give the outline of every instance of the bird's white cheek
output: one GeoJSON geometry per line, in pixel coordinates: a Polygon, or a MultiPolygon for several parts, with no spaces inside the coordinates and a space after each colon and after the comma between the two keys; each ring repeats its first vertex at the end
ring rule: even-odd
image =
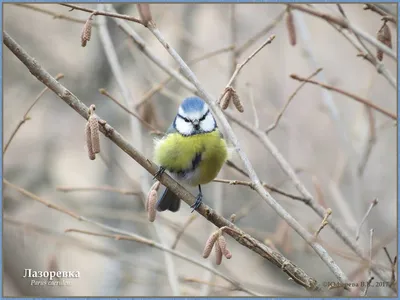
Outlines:
{"type": "Polygon", "coordinates": [[[180,118],[177,118],[176,121],[176,130],[180,133],[184,135],[189,135],[192,133],[193,129],[192,123],[186,122],[180,118]]]}

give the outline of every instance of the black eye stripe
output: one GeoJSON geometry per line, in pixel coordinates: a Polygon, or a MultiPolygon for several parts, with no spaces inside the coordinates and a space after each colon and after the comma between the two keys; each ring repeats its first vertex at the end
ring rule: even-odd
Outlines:
{"type": "Polygon", "coordinates": [[[209,113],[209,110],[207,110],[207,111],[199,120],[199,121],[203,121],[209,113]]]}
{"type": "Polygon", "coordinates": [[[186,118],[179,114],[178,113],[178,117],[179,117],[185,121],[186,122],[190,122],[190,120],[186,118]]]}

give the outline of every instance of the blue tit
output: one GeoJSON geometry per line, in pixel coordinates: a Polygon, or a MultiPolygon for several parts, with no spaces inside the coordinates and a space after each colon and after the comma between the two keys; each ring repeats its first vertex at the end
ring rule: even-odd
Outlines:
{"type": "MultiPolygon", "coordinates": [[[[200,206],[203,197],[201,189],[201,185],[210,182],[216,177],[226,160],[228,155],[227,146],[225,141],[217,126],[216,122],[208,106],[203,100],[198,97],[191,97],[184,99],[172,124],[163,138],[155,142],[154,160],[160,167],[155,177],[166,171],[175,179],[185,184],[193,186],[198,186],[199,192],[197,196],[195,204],[190,207],[194,210],[200,206]]],[[[170,190],[166,189],[158,201],[156,206],[158,211],[162,211],[169,210],[175,212],[179,210],[180,204],[180,199],[173,193],[170,190]]]]}

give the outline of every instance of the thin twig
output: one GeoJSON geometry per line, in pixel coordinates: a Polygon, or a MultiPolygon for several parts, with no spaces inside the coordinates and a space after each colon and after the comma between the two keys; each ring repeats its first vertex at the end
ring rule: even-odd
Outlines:
{"type": "Polygon", "coordinates": [[[330,85],[325,84],[317,81],[301,77],[295,74],[291,74],[291,78],[299,81],[311,83],[315,85],[317,85],[323,88],[334,91],[351,98],[370,107],[375,110],[395,120],[397,120],[397,118],[396,114],[394,114],[382,108],[370,101],[366,99],[360,97],[356,95],[330,85]]]}
{"type": "MultiPolygon", "coordinates": [[[[67,16],[67,15],[62,14],[48,10],[38,6],[39,5],[34,5],[23,3],[9,3],[16,6],[22,7],[39,12],[52,16],[53,16],[53,19],[60,19],[73,22],[76,23],[85,24],[86,20],[79,19],[67,16]]],[[[97,26],[97,24],[92,22],[92,26],[97,26]]]]}
{"type": "Polygon", "coordinates": [[[84,187],[73,187],[63,186],[59,186],[55,188],[57,189],[55,190],[67,193],[69,192],[84,191],[104,191],[117,193],[125,195],[139,195],[143,192],[139,191],[134,191],[126,189],[122,189],[109,186],[104,186],[84,187]]]}
{"type": "MultiPolygon", "coordinates": [[[[320,289],[315,279],[309,276],[301,269],[281,255],[242,231],[236,226],[216,213],[206,204],[202,203],[196,211],[218,227],[228,226],[241,233],[237,235],[232,232],[228,233],[241,244],[250,249],[279,267],[286,266],[282,271],[287,274],[297,283],[312,291],[320,289]]],[[[34,59],[4,31],[3,36],[4,43],[35,77],[46,85],[56,93],[64,101],[84,118],[87,119],[89,114],[89,109],[80,100],[57,81],[34,59]]],[[[153,176],[158,172],[158,166],[153,163],[139,152],[109,124],[100,124],[100,131],[137,162],[153,176]]],[[[160,176],[159,181],[187,204],[193,205],[197,199],[166,173],[165,173],[160,176]]]]}
{"type": "Polygon", "coordinates": [[[143,23],[140,19],[127,15],[118,14],[101,11],[99,11],[91,9],[76,5],[72,4],[62,3],[60,3],[60,5],[65,6],[71,8],[71,10],[77,10],[84,11],[90,13],[92,13],[94,15],[100,15],[109,17],[122,19],[130,21],[144,25],[143,24],[143,23]]]}
{"type": "MultiPolygon", "coordinates": [[[[300,90],[306,83],[305,81],[301,83],[297,88],[291,95],[286,102],[282,109],[278,114],[273,124],[271,124],[268,128],[265,133],[268,134],[277,126],[280,120],[290,103],[294,98],[300,90]]],[[[323,68],[319,68],[306,79],[310,79],[319,73],[322,69],[323,68]]]]}
{"type": "Polygon", "coordinates": [[[370,204],[367,210],[367,211],[363,217],[357,229],[356,234],[356,240],[358,240],[360,236],[360,232],[363,224],[369,215],[373,207],[377,205],[378,204],[378,200],[376,197],[370,204]]]}
{"type": "Polygon", "coordinates": [[[367,143],[367,144],[360,160],[360,162],[358,168],[358,172],[359,176],[362,176],[363,174],[369,158],[372,151],[373,146],[375,145],[377,140],[376,129],[375,120],[372,109],[370,107],[366,106],[367,116],[368,114],[369,130],[369,137],[367,143]]]}
{"type": "Polygon", "coordinates": [[[264,36],[270,31],[274,28],[275,28],[278,23],[282,20],[285,14],[286,10],[285,8],[283,11],[279,13],[277,17],[269,24],[259,32],[250,38],[240,46],[235,48],[235,52],[236,52],[238,56],[240,55],[250,47],[258,40],[264,36]]]}
{"type": "Polygon", "coordinates": [[[271,43],[274,40],[275,36],[276,35],[272,35],[260,46],[249,56],[240,64],[236,66],[236,68],[226,87],[228,87],[232,85],[232,83],[238,75],[241,70],[253,57],[267,45],[271,43]]]}
{"type": "MultiPolygon", "coordinates": [[[[48,86],[47,88],[46,86],[37,96],[34,101],[30,106],[23,116],[22,120],[20,121],[12,133],[4,148],[3,152],[3,156],[4,155],[12,141],[14,137],[22,125],[27,121],[31,119],[28,115],[31,110],[36,104],[44,94],[45,92],[49,90],[48,86]]],[[[55,76],[56,81],[57,80],[61,79],[65,76],[64,75],[60,73],[55,76]]]]}
{"type": "MultiPolygon", "coordinates": [[[[238,62],[238,54],[235,50],[235,49],[237,45],[237,30],[236,9],[236,3],[231,3],[230,6],[230,42],[233,47],[231,54],[231,62],[230,67],[229,74],[233,74],[237,66],[238,62]]],[[[235,81],[233,80],[231,84],[232,87],[235,87],[235,81]]]]}
{"type": "MultiPolygon", "coordinates": [[[[264,182],[260,182],[264,187],[272,192],[274,192],[283,196],[296,200],[302,201],[306,201],[307,200],[303,197],[297,196],[287,192],[281,190],[264,182]]],[[[246,181],[235,180],[221,179],[217,178],[213,180],[215,182],[224,183],[232,185],[242,185],[247,186],[253,189],[254,189],[254,185],[250,182],[246,181]]],[[[231,161],[227,161],[227,165],[233,168],[238,171],[243,175],[249,178],[248,174],[238,167],[232,162],[231,161]]]]}
{"type": "MultiPolygon", "coordinates": [[[[165,79],[157,85],[153,86],[150,90],[145,93],[135,106],[136,110],[137,109],[147,101],[154,95],[165,87],[170,81],[174,79],[173,75],[165,79]]],[[[188,62],[189,65],[194,65],[200,62],[218,55],[232,50],[234,46],[228,46],[202,55],[188,62]]],[[[176,70],[179,71],[179,69],[176,70]]]]}
{"type": "Polygon", "coordinates": [[[154,133],[159,134],[163,134],[163,133],[150,124],[148,123],[135,112],[129,109],[110,94],[109,95],[108,91],[103,88],[101,88],[102,89],[99,89],[100,94],[101,94],[109,98],[110,99],[125,111],[136,118],[144,125],[149,129],[153,131],[154,133]]]}
{"type": "Polygon", "coordinates": [[[332,214],[332,211],[329,207],[326,211],[326,212],[322,221],[317,231],[315,232],[314,237],[317,238],[319,234],[325,226],[329,224],[328,219],[331,214],[332,214]]]}

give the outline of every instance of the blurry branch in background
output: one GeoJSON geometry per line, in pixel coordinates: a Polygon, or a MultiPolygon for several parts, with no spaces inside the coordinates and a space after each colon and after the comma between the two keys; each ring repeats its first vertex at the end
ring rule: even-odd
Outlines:
{"type": "Polygon", "coordinates": [[[346,96],[366,105],[379,112],[395,120],[397,120],[397,115],[386,110],[371,102],[370,100],[364,99],[356,95],[330,85],[324,84],[317,81],[301,77],[295,74],[290,75],[291,78],[302,82],[307,82],[321,87],[326,89],[331,90],[346,96]]]}
{"type": "Polygon", "coordinates": [[[106,89],[102,88],[99,89],[100,94],[101,94],[109,98],[121,108],[128,113],[133,116],[137,119],[145,126],[157,134],[164,134],[155,128],[140,117],[136,112],[132,111],[120,102],[114,97],[108,93],[106,89]]]}
{"type": "Polygon", "coordinates": [[[55,190],[67,193],[70,192],[92,191],[104,191],[122,194],[123,195],[140,195],[143,193],[140,191],[134,191],[126,189],[117,188],[109,186],[104,186],[84,187],[73,187],[63,186],[59,186],[55,188],[57,189],[55,190]]]}
{"type": "Polygon", "coordinates": [[[144,25],[142,21],[137,18],[131,16],[119,14],[116,14],[107,12],[99,11],[91,9],[76,5],[64,3],[60,3],[60,5],[62,5],[71,8],[70,11],[77,10],[79,10],[91,13],[95,16],[105,16],[115,18],[123,19],[134,22],[144,25]]]}
{"type": "Polygon", "coordinates": [[[286,10],[284,10],[280,13],[279,13],[277,17],[263,29],[259,32],[250,38],[240,46],[234,48],[237,55],[238,56],[239,56],[250,47],[258,40],[263,37],[279,24],[277,23],[279,23],[283,18],[285,14],[286,10]]]}
{"type": "MultiPolygon", "coordinates": [[[[306,83],[305,81],[301,83],[294,92],[293,92],[284,105],[282,109],[278,114],[274,122],[269,126],[265,132],[267,134],[269,134],[278,124],[280,120],[290,103],[294,98],[300,90],[306,83]]],[[[310,79],[318,74],[322,69],[323,68],[319,68],[308,77],[307,76],[307,80],[310,79]]]]}
{"type": "Polygon", "coordinates": [[[373,207],[374,207],[378,204],[378,200],[376,197],[370,204],[368,208],[359,225],[356,232],[356,240],[358,240],[360,236],[360,233],[362,226],[366,220],[370,213],[373,207]]]}
{"type": "MultiPolygon", "coordinates": [[[[27,121],[31,119],[28,115],[31,110],[36,104],[44,94],[45,92],[49,90],[48,86],[47,88],[46,86],[37,96],[33,103],[31,105],[28,109],[23,116],[22,120],[18,123],[17,127],[15,128],[5,146],[3,151],[3,155],[4,155],[12,141],[18,131],[23,124],[27,121]]],[[[65,76],[64,75],[60,73],[55,76],[56,81],[57,80],[61,79],[65,76]]]]}
{"type": "MultiPolygon", "coordinates": [[[[203,203],[198,209],[198,213],[214,224],[218,227],[228,226],[238,233],[228,232],[237,242],[250,249],[277,266],[297,283],[303,286],[308,290],[312,291],[320,289],[315,279],[309,276],[301,269],[294,264],[279,253],[274,251],[241,230],[229,221],[217,214],[208,206],[203,203]]],[[[88,107],[81,102],[78,98],[57,81],[34,59],[4,31],[3,34],[3,42],[37,79],[45,84],[53,91],[64,101],[84,118],[88,120],[89,114],[88,107]]],[[[124,138],[113,128],[107,124],[100,124],[100,131],[120,148],[137,162],[152,175],[154,176],[158,170],[158,166],[153,163],[139,152],[124,138]]],[[[195,202],[195,197],[169,176],[164,173],[158,180],[190,206],[195,202]]],[[[79,220],[89,221],[69,211],[62,211],[79,220]]],[[[111,230],[109,226],[103,225],[93,221],[89,222],[107,230],[111,230]]],[[[127,234],[121,230],[118,230],[118,233],[127,234]]],[[[320,247],[313,243],[314,247],[320,247]]],[[[117,232],[113,228],[112,231],[117,232]]],[[[43,204],[48,205],[48,203],[43,204]]]]}
{"type": "MultiPolygon", "coordinates": [[[[75,18],[49,10],[36,6],[38,5],[34,5],[23,3],[9,3],[12,5],[22,7],[36,11],[48,15],[53,16],[53,19],[60,19],[73,22],[76,23],[85,24],[86,20],[79,19],[75,18]]],[[[97,26],[97,24],[93,22],[92,26],[97,26]]]]}
{"type": "Polygon", "coordinates": [[[156,248],[180,258],[216,274],[217,275],[226,280],[238,288],[252,295],[258,295],[258,294],[248,290],[240,285],[239,283],[216,270],[198,262],[198,260],[193,259],[177,251],[171,249],[163,245],[151,240],[134,233],[133,233],[106,225],[92,220],[78,214],[68,209],[49,202],[34,194],[9,182],[5,179],[2,180],[4,184],[16,190],[20,193],[34,200],[39,202],[48,207],[70,216],[79,221],[82,221],[108,231],[114,232],[117,234],[113,235],[96,233],[80,230],[66,229],[65,232],[79,232],[92,235],[108,237],[117,240],[129,240],[138,242],[156,248]]]}
{"type": "Polygon", "coordinates": [[[259,120],[256,105],[255,107],[255,103],[253,87],[250,83],[246,83],[247,88],[248,86],[249,92],[249,96],[250,103],[252,107],[254,119],[254,124],[255,128],[259,129],[259,120]]]}
{"type": "Polygon", "coordinates": [[[396,61],[397,61],[397,57],[395,52],[372,36],[355,26],[346,19],[342,17],[333,16],[324,12],[321,12],[315,9],[304,5],[298,4],[287,4],[292,8],[325,20],[332,23],[336,24],[344,28],[349,29],[354,32],[354,34],[358,36],[377,48],[381,50],[390,57],[396,61]]]}
{"type": "MultiPolygon", "coordinates": [[[[239,54],[236,50],[237,42],[237,29],[236,8],[236,4],[232,2],[229,6],[230,14],[230,43],[232,46],[231,58],[231,62],[229,70],[229,74],[233,74],[237,66],[238,62],[238,58],[239,54]]],[[[230,86],[234,87],[235,86],[235,82],[233,80],[230,86]]]]}

